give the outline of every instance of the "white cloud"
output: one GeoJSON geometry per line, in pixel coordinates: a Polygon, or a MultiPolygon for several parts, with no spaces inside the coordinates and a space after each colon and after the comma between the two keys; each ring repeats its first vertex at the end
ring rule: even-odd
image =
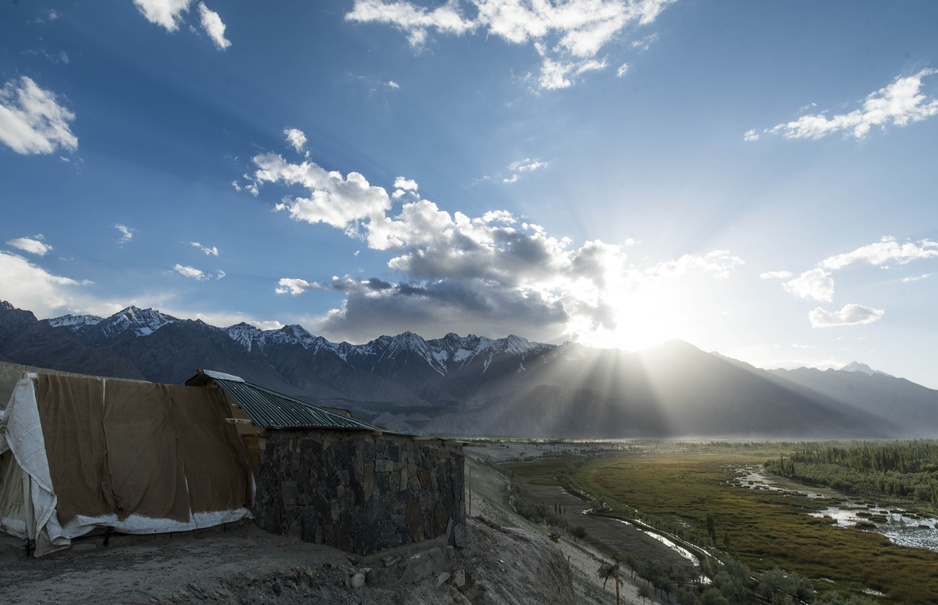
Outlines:
{"type": "Polygon", "coordinates": [[[190,245],[197,248],[201,250],[204,254],[217,257],[219,254],[217,247],[213,246],[212,247],[204,246],[198,242],[190,242],[190,245]]]}
{"type": "Polygon", "coordinates": [[[743,139],[747,142],[751,142],[758,141],[761,135],[754,129],[750,129],[744,133],[743,139]]]}
{"type": "Polygon", "coordinates": [[[616,74],[618,78],[624,77],[627,73],[630,67],[628,63],[624,63],[620,65],[620,66],[617,70],[616,74]]]}
{"type": "MultiPolygon", "coordinates": [[[[452,0],[430,11],[407,1],[356,0],[353,9],[346,16],[347,20],[365,23],[381,23],[391,25],[403,31],[412,47],[419,49],[426,44],[430,31],[448,35],[460,35],[479,31],[514,44],[532,44],[543,59],[538,82],[542,89],[565,89],[573,84],[571,77],[606,68],[606,62],[594,60],[601,50],[622,35],[626,28],[651,24],[672,0],[568,0],[560,2],[532,2],[528,0],[452,0]]],[[[635,48],[643,49],[656,39],[653,34],[637,41],[635,48]]]]}
{"type": "Polygon", "coordinates": [[[819,307],[809,313],[809,317],[812,327],[829,327],[859,325],[872,323],[882,318],[885,313],[883,309],[878,309],[856,304],[848,304],[838,311],[827,311],[819,307]]]}
{"type": "Polygon", "coordinates": [[[548,164],[539,160],[533,160],[529,158],[525,158],[525,159],[513,162],[508,167],[510,171],[517,172],[526,172],[538,170],[547,167],[548,164]]]}
{"type": "Polygon", "coordinates": [[[640,51],[645,51],[649,49],[658,39],[658,33],[654,33],[639,39],[631,42],[631,47],[640,51]]]}
{"type": "Polygon", "coordinates": [[[371,186],[361,174],[352,171],[346,178],[338,172],[330,172],[307,160],[301,164],[291,164],[276,154],[268,153],[253,157],[256,168],[254,176],[256,186],[266,182],[282,182],[289,185],[298,185],[310,191],[310,197],[286,198],[274,208],[278,211],[285,211],[294,219],[312,223],[322,222],[335,227],[353,230],[356,222],[383,216],[384,212],[391,207],[391,201],[384,188],[371,186]]]}
{"type": "Polygon", "coordinates": [[[41,317],[53,312],[64,310],[76,302],[76,297],[81,297],[80,288],[90,282],[82,282],[69,278],[52,274],[40,267],[29,262],[20,255],[0,251],[0,299],[6,300],[18,308],[31,310],[41,317]]]}
{"type": "Polygon", "coordinates": [[[191,0],[133,0],[138,9],[145,17],[150,22],[163,27],[169,31],[176,31],[182,18],[182,14],[188,10],[191,0]]]}
{"type": "Polygon", "coordinates": [[[929,278],[935,275],[934,273],[927,273],[916,276],[907,277],[902,279],[902,283],[910,283],[924,280],[929,278]]]}
{"type": "Polygon", "coordinates": [[[32,254],[43,256],[54,248],[42,241],[43,235],[38,235],[33,238],[24,237],[12,239],[6,242],[6,244],[32,254]]]}
{"type": "Polygon", "coordinates": [[[211,10],[206,6],[204,2],[200,2],[198,7],[200,16],[200,22],[202,27],[212,40],[216,47],[220,50],[224,50],[231,46],[231,42],[224,37],[226,26],[222,21],[218,13],[211,10]]]}
{"type": "Polygon", "coordinates": [[[893,261],[903,265],[915,260],[938,257],[938,242],[925,239],[916,243],[908,242],[902,244],[898,243],[894,237],[885,236],[878,242],[861,247],[851,252],[832,256],[822,261],[821,265],[829,269],[837,269],[860,264],[867,264],[881,266],[893,261]]]}
{"type": "Polygon", "coordinates": [[[833,300],[834,288],[834,281],[829,273],[820,268],[816,268],[804,272],[798,277],[790,280],[782,284],[783,288],[790,293],[805,300],[814,300],[824,302],[829,302],[833,300]]]}
{"type": "Polygon", "coordinates": [[[508,165],[507,169],[513,173],[509,176],[502,179],[504,183],[513,183],[518,181],[522,173],[529,172],[533,172],[548,167],[548,163],[536,159],[524,158],[526,159],[515,161],[508,165]]]}
{"type": "Polygon", "coordinates": [[[388,87],[394,89],[400,89],[400,85],[395,81],[394,80],[390,80],[387,84],[388,87]]]}
{"type": "Polygon", "coordinates": [[[287,140],[296,151],[299,152],[303,150],[307,143],[307,137],[301,130],[294,128],[285,128],[283,132],[287,140]]]}
{"type": "Polygon", "coordinates": [[[48,154],[60,149],[74,151],[78,146],[78,138],[71,132],[69,123],[75,119],[75,114],[58,103],[55,94],[38,86],[31,78],[24,76],[16,80],[8,80],[0,91],[0,141],[20,154],[48,154]]]}
{"type": "Polygon", "coordinates": [[[278,282],[278,287],[274,290],[278,294],[290,294],[296,296],[302,294],[311,289],[318,288],[318,284],[297,278],[281,278],[278,282]]]}
{"type": "Polygon", "coordinates": [[[134,237],[135,229],[126,226],[121,224],[115,224],[114,227],[116,229],[120,232],[121,236],[117,243],[120,245],[122,245],[130,241],[134,237]]]}
{"type": "Polygon", "coordinates": [[[762,279],[788,279],[792,277],[792,273],[788,271],[772,271],[762,273],[758,276],[762,279]]]}
{"type": "Polygon", "coordinates": [[[564,89],[573,86],[574,78],[590,71],[601,71],[607,67],[607,63],[603,61],[592,60],[578,61],[555,61],[545,56],[541,68],[541,72],[538,83],[541,88],[548,90],[564,89]]]}
{"type": "Polygon", "coordinates": [[[678,260],[661,262],[646,270],[648,276],[663,277],[671,279],[679,277],[692,270],[700,271],[709,274],[716,279],[727,279],[734,268],[745,264],[741,258],[725,250],[716,250],[703,255],[684,254],[678,260]]]}
{"type": "Polygon", "coordinates": [[[202,271],[196,268],[179,264],[174,264],[173,270],[177,273],[188,278],[203,281],[210,277],[202,271]]]}
{"type": "Polygon", "coordinates": [[[407,179],[402,176],[400,176],[395,179],[394,188],[399,190],[415,192],[418,190],[418,185],[415,181],[411,179],[407,179]]]}
{"type": "MultiPolygon", "coordinates": [[[[923,69],[913,75],[897,78],[889,85],[868,95],[859,108],[848,113],[834,115],[829,117],[823,113],[803,116],[796,120],[778,125],[762,131],[766,134],[778,134],[791,139],[819,139],[834,133],[841,132],[859,139],[865,138],[874,126],[884,128],[891,125],[902,127],[938,114],[938,99],[922,94],[922,80],[937,73],[936,69],[923,69]]],[[[746,138],[746,140],[756,140],[757,136],[746,138]]]]}
{"type": "MultiPolygon", "coordinates": [[[[252,177],[259,186],[273,182],[300,189],[277,204],[296,221],[328,224],[366,242],[371,250],[388,253],[387,270],[400,279],[395,283],[377,279],[334,278],[327,284],[291,276],[279,279],[275,292],[297,296],[314,289],[344,292],[345,304],[319,320],[321,329],[344,338],[366,334],[383,321],[382,330],[419,328],[422,332],[451,331],[485,320],[486,325],[515,331],[552,329],[558,334],[592,325],[614,330],[622,300],[638,290],[693,273],[713,279],[725,278],[744,261],[724,250],[688,255],[644,269],[628,266],[623,248],[594,240],[577,247],[567,238],[551,236],[540,226],[520,220],[507,210],[493,210],[474,217],[458,212],[449,212],[418,195],[418,183],[402,177],[395,179],[396,191],[409,198],[392,213],[391,199],[383,188],[372,185],[361,175],[353,172],[345,179],[339,172],[327,172],[309,160],[292,164],[274,153],[255,156],[256,171],[252,177]]],[[[527,158],[512,165],[519,171],[539,170],[545,163],[527,158]]]]}

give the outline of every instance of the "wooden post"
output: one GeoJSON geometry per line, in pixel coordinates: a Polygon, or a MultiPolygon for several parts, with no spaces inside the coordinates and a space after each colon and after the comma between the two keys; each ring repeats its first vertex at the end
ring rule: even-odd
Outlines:
{"type": "Polygon", "coordinates": [[[471,471],[471,465],[468,469],[468,516],[471,517],[472,515],[472,500],[471,471]]]}

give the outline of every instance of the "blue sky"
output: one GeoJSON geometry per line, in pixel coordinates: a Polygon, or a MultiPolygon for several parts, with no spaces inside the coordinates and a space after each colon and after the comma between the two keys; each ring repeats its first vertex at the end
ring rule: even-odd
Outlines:
{"type": "Polygon", "coordinates": [[[110,314],[132,304],[224,327],[244,320],[267,329],[294,322],[333,341],[360,342],[409,329],[429,339],[456,332],[638,350],[673,337],[764,367],[839,367],[854,360],[937,389],[938,229],[934,177],[938,152],[938,5],[934,2],[702,2],[695,0],[453,0],[449,3],[369,0],[317,3],[140,0],[48,3],[21,0],[0,4],[0,298],[45,318],[71,313],[110,314]]]}

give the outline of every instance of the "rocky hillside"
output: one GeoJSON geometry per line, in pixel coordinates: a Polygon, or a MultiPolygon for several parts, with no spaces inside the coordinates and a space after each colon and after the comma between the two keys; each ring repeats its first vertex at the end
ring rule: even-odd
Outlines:
{"type": "Polygon", "coordinates": [[[350,408],[365,418],[396,430],[444,434],[615,437],[700,437],[803,438],[928,437],[938,436],[938,392],[855,364],[842,371],[765,371],[676,340],[636,354],[569,344],[557,346],[530,342],[516,335],[501,339],[451,334],[428,341],[413,333],[380,337],[366,344],[333,343],[296,325],[264,331],[243,323],[222,329],[197,321],[177,319],[155,310],[130,307],[110,317],[71,316],[39,321],[32,313],[0,301],[0,360],[65,371],[180,384],[201,368],[227,372],[270,388],[329,405],[350,408]]]}

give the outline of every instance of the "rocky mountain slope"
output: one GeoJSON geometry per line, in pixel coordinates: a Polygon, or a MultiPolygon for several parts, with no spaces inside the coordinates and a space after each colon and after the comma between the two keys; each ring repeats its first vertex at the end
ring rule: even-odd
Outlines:
{"type": "Polygon", "coordinates": [[[153,310],[130,307],[110,317],[69,316],[39,321],[33,314],[0,301],[0,360],[66,371],[181,384],[201,367],[223,371],[283,392],[356,411],[361,416],[395,430],[433,432],[438,434],[618,437],[706,437],[803,438],[925,437],[938,435],[938,392],[854,363],[843,371],[765,371],[676,340],[639,353],[589,348],[569,343],[558,346],[530,342],[516,335],[501,339],[451,334],[428,341],[412,333],[380,337],[366,344],[332,343],[295,325],[264,331],[244,323],[221,329],[199,321],[181,320],[153,310]]]}

